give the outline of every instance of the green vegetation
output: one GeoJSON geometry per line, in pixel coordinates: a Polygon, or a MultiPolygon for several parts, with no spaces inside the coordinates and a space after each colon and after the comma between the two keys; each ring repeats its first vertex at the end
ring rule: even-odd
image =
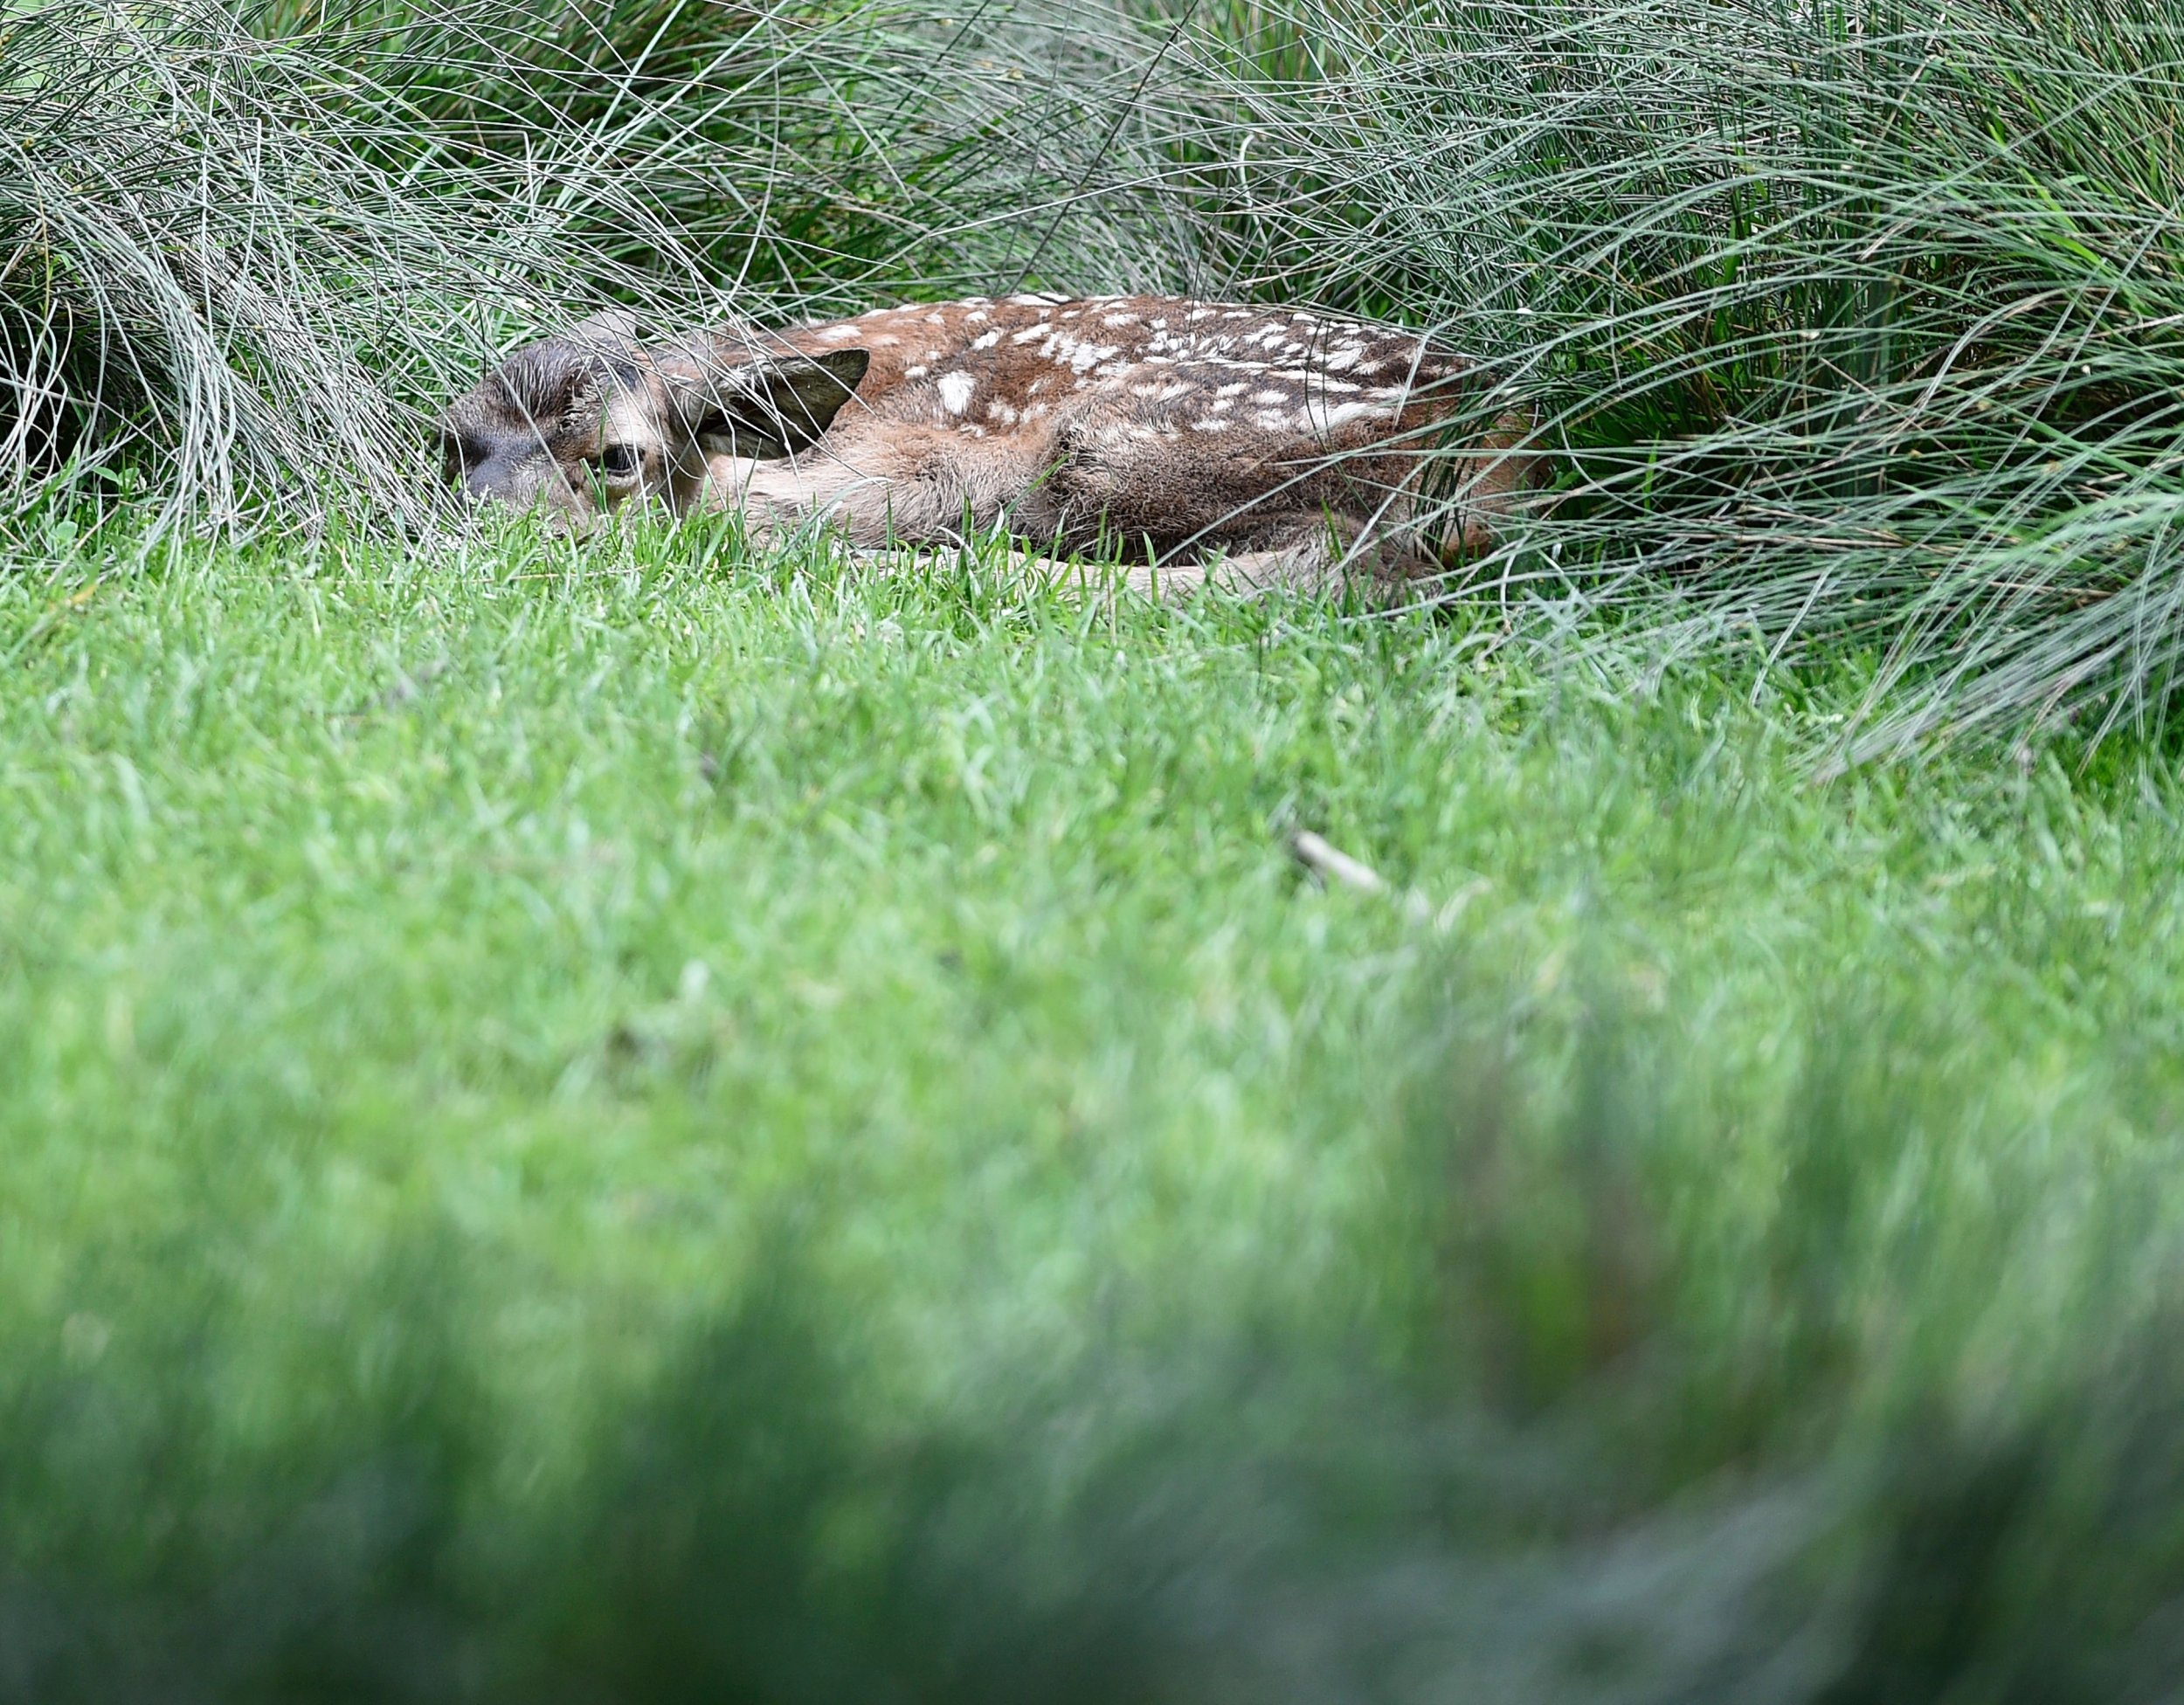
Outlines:
{"type": "Polygon", "coordinates": [[[2177,1399],[2163,1338],[2174,1291],[2182,790],[2137,748],[2075,779],[2069,749],[1804,782],[1810,735],[1856,701],[1870,664],[1797,675],[1753,658],[1706,671],[1511,640],[1484,614],[1386,621],[1297,604],[1150,605],[1023,588],[978,560],[888,579],[811,561],[755,568],[721,535],[687,530],[576,557],[517,538],[431,563],[368,546],[89,559],[68,578],[0,580],[0,1134],[2,1614],[25,1630],[15,1696],[370,1696],[502,1697],[552,1674],[608,1697],[1319,1694],[1383,1678],[1397,1696],[1927,1698],[2110,1698],[2173,1669],[2156,1608],[2176,1580],[2177,1399]],[[1285,850],[1289,826],[1315,827],[1421,901],[1317,887],[1285,850]]]}
{"type": "Polygon", "coordinates": [[[936,1],[52,4],[0,10],[0,1700],[501,1699],[2056,1702],[2170,1699],[2184,1667],[2184,1391],[2178,1380],[2184,787],[2174,773],[2181,32],[2159,9],[2062,0],[1731,7],[1711,0],[942,5],[936,1]],[[1207,597],[1174,610],[1024,584],[988,550],[891,577],[805,552],[754,563],[728,528],[639,531],[584,554],[451,517],[425,481],[425,416],[492,353],[613,298],[674,324],[1030,285],[1303,300],[1440,328],[1536,411],[1559,485],[1439,611],[1397,615],[1207,597]],[[1289,851],[1302,829],[1370,862],[1393,891],[1324,888],[1289,851]]]}

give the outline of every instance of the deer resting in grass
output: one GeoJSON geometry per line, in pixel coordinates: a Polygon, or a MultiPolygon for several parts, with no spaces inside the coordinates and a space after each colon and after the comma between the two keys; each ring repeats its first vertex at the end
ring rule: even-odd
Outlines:
{"type": "Polygon", "coordinates": [[[1022,295],[896,307],[769,334],[723,330],[645,345],[631,320],[605,318],[516,351],[442,417],[446,475],[472,496],[544,510],[554,525],[584,533],[609,508],[647,500],[676,513],[738,507],[755,542],[811,523],[838,525],[858,548],[934,545],[999,528],[1042,549],[1111,553],[1139,566],[1130,578],[1154,590],[1180,590],[1214,577],[1248,586],[1324,587],[1355,572],[1386,590],[1479,552],[1529,476],[1524,416],[1487,413],[1475,369],[1415,335],[1304,312],[1146,296],[1076,300],[1022,295]],[[1431,454],[1462,421],[1476,423],[1456,454],[1431,454]]]}

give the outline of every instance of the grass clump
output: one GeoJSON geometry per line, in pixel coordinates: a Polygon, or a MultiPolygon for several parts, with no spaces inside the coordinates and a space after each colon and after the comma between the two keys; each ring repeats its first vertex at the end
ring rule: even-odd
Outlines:
{"type": "Polygon", "coordinates": [[[523,271],[550,262],[501,185],[461,176],[414,186],[370,147],[401,111],[362,65],[335,50],[263,42],[228,8],[192,5],[130,9],[66,3],[10,16],[0,94],[10,169],[0,178],[0,387],[6,397],[0,466],[26,507],[46,482],[134,464],[135,502],[161,505],[169,521],[236,523],[254,503],[310,515],[342,500],[387,521],[415,521],[430,507],[414,476],[405,376],[445,381],[452,295],[503,293],[523,271]]]}

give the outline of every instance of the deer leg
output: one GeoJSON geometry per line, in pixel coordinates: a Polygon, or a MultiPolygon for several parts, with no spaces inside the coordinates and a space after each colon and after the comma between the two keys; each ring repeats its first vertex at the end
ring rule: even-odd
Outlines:
{"type": "Polygon", "coordinates": [[[1282,545],[1220,553],[1205,565],[1206,583],[1244,594],[1289,590],[1310,593],[1339,589],[1346,577],[1338,564],[1338,550],[1324,528],[1319,528],[1282,545]]]}
{"type": "MultiPolygon", "coordinates": [[[[1198,563],[1178,563],[1154,567],[1140,564],[1113,567],[1059,559],[1012,546],[1002,563],[1009,573],[1074,594],[1119,587],[1157,600],[1182,596],[1205,583],[1213,565],[1198,563]]],[[[890,548],[851,548],[847,556],[863,571],[886,576],[932,572],[931,547],[905,545],[890,548]]]]}
{"type": "Polygon", "coordinates": [[[1026,566],[1053,581],[1079,590],[1111,583],[1157,602],[1177,602],[1206,589],[1247,597],[1288,590],[1312,592],[1340,587],[1345,577],[1336,566],[1336,552],[1325,540],[1315,539],[1281,548],[1168,559],[1154,564],[1126,564],[1112,569],[1063,563],[1043,558],[1023,558],[1026,566]]]}
{"type": "Polygon", "coordinates": [[[1156,602],[1178,602],[1207,588],[1248,596],[1303,582],[1296,576],[1290,553],[1272,551],[1201,558],[1175,558],[1157,563],[1089,564],[1013,552],[1013,566],[1062,590],[1077,593],[1118,588],[1156,602]]]}
{"type": "MultiPolygon", "coordinates": [[[[1109,565],[1071,562],[1012,549],[1006,564],[1012,571],[1069,593],[1084,594],[1116,587],[1157,602],[1179,602],[1206,588],[1246,597],[1286,590],[1310,594],[1341,590],[1354,581],[1372,580],[1365,571],[1343,567],[1338,546],[1322,533],[1282,547],[1171,559],[1156,563],[1109,565]]],[[[853,549],[852,558],[867,570],[889,576],[924,568],[915,549],[853,549]]]]}
{"type": "Polygon", "coordinates": [[[1397,538],[1362,535],[1360,528],[1342,521],[1315,515],[1280,542],[1214,556],[1206,567],[1206,583],[1244,592],[1286,590],[1314,595],[1337,594],[1356,589],[1383,597],[1424,574],[1434,573],[1435,565],[1412,546],[1397,538]]]}

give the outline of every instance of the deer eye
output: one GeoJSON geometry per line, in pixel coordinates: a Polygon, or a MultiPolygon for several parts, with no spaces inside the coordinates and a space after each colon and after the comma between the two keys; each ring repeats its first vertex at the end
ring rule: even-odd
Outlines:
{"type": "Polygon", "coordinates": [[[626,444],[605,445],[598,458],[598,464],[603,472],[612,477],[627,477],[635,473],[640,466],[641,457],[637,449],[626,444]]]}

